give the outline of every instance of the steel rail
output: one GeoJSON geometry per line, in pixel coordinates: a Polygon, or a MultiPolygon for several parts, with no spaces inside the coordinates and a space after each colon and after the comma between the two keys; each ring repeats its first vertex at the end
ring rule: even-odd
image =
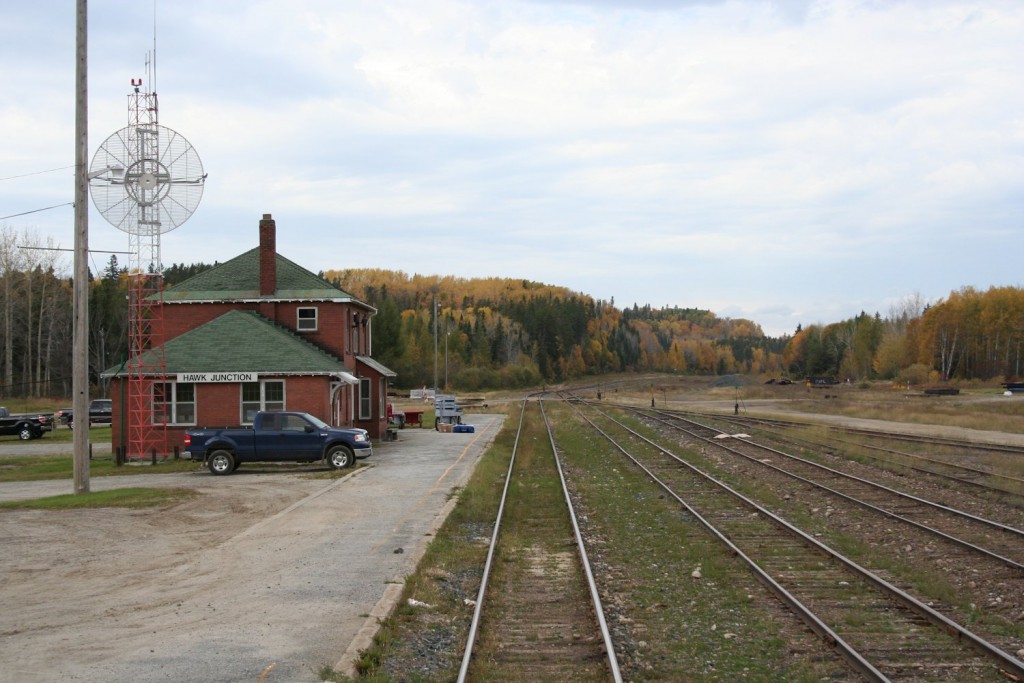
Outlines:
{"type": "MultiPolygon", "coordinates": [[[[526,413],[527,400],[524,399],[510,460],[483,571],[459,673],[457,679],[458,683],[466,683],[486,600],[487,589],[501,530],[501,526],[508,497],[526,413]]],[[[613,643],[601,603],[593,573],[569,493],[567,483],[550,424],[545,413],[542,399],[537,400],[548,434],[575,537],[580,560],[586,576],[593,607],[598,621],[609,667],[614,683],[623,683],[613,643]]]]}
{"type": "MultiPolygon", "coordinates": [[[[578,405],[573,403],[574,408],[580,416],[669,495],[673,498],[709,532],[722,543],[737,557],[744,562],[758,580],[767,587],[769,591],[794,611],[803,622],[829,646],[836,650],[856,671],[870,681],[881,683],[889,683],[890,679],[875,667],[803,603],[779,583],[731,540],[680,496],[666,483],[638,460],[579,409],[578,405]]],[[[703,475],[717,483],[709,475],[703,475]]]]}
{"type": "MultiPolygon", "coordinates": [[[[928,437],[928,441],[939,445],[968,448],[1020,456],[1024,454],[1024,447],[984,442],[975,442],[943,437],[928,437]]],[[[922,437],[912,434],[897,433],[891,435],[885,434],[886,438],[890,438],[899,441],[920,442],[922,437]]],[[[858,434],[870,436],[879,436],[883,435],[876,431],[853,427],[844,427],[843,430],[853,434],[858,434]]]]}
{"type": "MultiPolygon", "coordinates": [[[[1017,570],[1024,571],[1024,564],[977,545],[863,500],[756,458],[731,447],[715,439],[702,436],[682,427],[674,426],[686,434],[777,472],[829,493],[849,502],[887,517],[904,523],[966,549],[988,557],[1017,570]]],[[[895,490],[881,484],[839,471],[818,463],[814,463],[744,438],[733,435],[734,439],[779,456],[817,468],[829,473],[944,512],[1024,538],[1024,531],[1004,524],[976,516],[966,512],[895,490]]],[[[718,430],[702,425],[706,429],[718,430]]]]}
{"type": "MultiPolygon", "coordinates": [[[[858,444],[840,439],[840,443],[893,455],[953,469],[987,478],[1006,481],[1017,484],[1024,484],[1024,478],[1015,477],[955,463],[870,444],[858,444]]],[[[922,467],[915,467],[916,470],[976,486],[981,486],[988,489],[1013,495],[1014,492],[982,484],[958,477],[926,469],[922,467]]],[[[928,443],[925,439],[919,443],[928,443]]]]}
{"type": "MultiPolygon", "coordinates": [[[[944,460],[866,443],[859,443],[836,437],[829,442],[836,442],[856,448],[874,451],[954,470],[954,474],[946,473],[915,464],[895,461],[897,465],[925,474],[983,489],[994,491],[1013,496],[1021,496],[1014,491],[972,480],[955,474],[960,472],[976,475],[982,478],[999,481],[1005,481],[1015,484],[1024,484],[1024,479],[944,460]]],[[[753,425],[762,429],[800,427],[809,426],[802,423],[776,422],[754,418],[741,419],[729,418],[722,421],[747,426],[753,425]]],[[[797,444],[803,443],[816,447],[828,445],[809,439],[801,439],[790,435],[784,436],[773,434],[773,438],[779,438],[797,444]]],[[[950,445],[927,438],[912,438],[902,437],[898,440],[929,445],[950,445]]],[[[983,445],[976,447],[963,444],[965,448],[993,452],[990,447],[983,445]]],[[[873,432],[865,435],[875,438],[887,438],[882,432],[873,432]]],[[[895,462],[875,455],[866,455],[877,461],[886,462],[895,462]]],[[[660,411],[664,414],[676,416],[675,411],[660,411]]],[[[693,413],[701,417],[713,417],[709,415],[693,413]]],[[[841,427],[838,431],[849,432],[841,427]]],[[[1001,449],[994,452],[1007,452],[1001,449]]]]}
{"type": "Polygon", "coordinates": [[[966,448],[1015,455],[1024,455],[1024,447],[981,441],[973,441],[936,436],[922,437],[916,434],[901,432],[886,432],[875,429],[840,425],[829,423],[786,420],[779,418],[763,418],[748,416],[738,418],[732,415],[693,411],[678,411],[681,413],[736,422],[759,422],[774,425],[806,428],[808,427],[823,426],[848,433],[874,437],[882,437],[896,441],[923,442],[946,446],[966,448]]]}
{"type": "MultiPolygon", "coordinates": [[[[1024,538],[1024,530],[993,520],[977,516],[967,512],[897,490],[882,484],[875,482],[802,458],[754,441],[748,437],[729,435],[734,439],[773,454],[814,467],[839,477],[851,480],[886,492],[901,498],[952,514],[1009,534],[1024,538]]],[[[732,452],[760,463],[799,479],[800,477],[784,471],[770,464],[764,463],[730,448],[716,440],[707,438],[680,427],[675,427],[694,437],[716,445],[732,452]]],[[[684,421],[715,432],[719,434],[728,434],[715,428],[684,418],[673,416],[672,419],[684,421]]],[[[664,419],[655,417],[664,424],[668,424],[664,419]]]]}
{"type": "Polygon", "coordinates": [[[512,474],[520,437],[522,433],[527,401],[524,399],[516,435],[513,445],[512,452],[493,531],[484,566],[483,572],[459,673],[457,679],[458,683],[465,683],[479,627],[486,595],[486,591],[492,566],[509,489],[512,479],[512,474]]]}
{"type": "MultiPolygon", "coordinates": [[[[866,443],[858,443],[838,438],[833,440],[854,447],[877,451],[977,475],[996,480],[1004,480],[1017,484],[1024,484],[1024,479],[943,460],[866,443]]],[[[958,442],[953,443],[938,439],[908,435],[888,435],[879,431],[858,430],[830,425],[829,428],[837,431],[877,438],[892,438],[893,440],[930,445],[962,447],[966,449],[1000,453],[1021,454],[1022,450],[1012,447],[1002,447],[984,443],[958,442]]],[[[706,418],[719,419],[727,423],[764,428],[795,428],[812,426],[806,423],[778,421],[755,418],[716,417],[710,414],[669,411],[662,410],[657,412],[676,417],[680,415],[693,415],[706,418]]],[[[903,466],[928,474],[974,486],[1002,492],[1011,495],[1019,495],[1014,492],[925,468],[903,464],[903,466]]],[[[821,447],[819,442],[787,436],[785,440],[800,441],[821,447]]]]}
{"type": "MultiPolygon", "coordinates": [[[[601,411],[597,412],[631,434],[701,477],[717,486],[790,533],[800,538],[843,565],[866,581],[898,599],[900,603],[940,629],[952,634],[994,660],[1014,675],[1024,679],[1024,663],[953,620],[940,613],[906,592],[836,551],[718,479],[696,467],[674,453],[601,411]]],[[[709,529],[714,528],[662,482],[588,418],[584,417],[594,427],[692,513],[709,529]]],[[[873,666],[829,629],[830,633],[849,650],[852,664],[861,661],[873,670],[873,666]]],[[[714,533],[752,565],[757,565],[715,529],[714,533]]],[[[802,607],[801,613],[810,611],[793,596],[786,593],[790,597],[785,599],[788,605],[790,599],[802,607]]],[[[860,672],[860,664],[855,664],[860,672]]]]}
{"type": "Polygon", "coordinates": [[[549,438],[560,480],[565,501],[568,508],[581,563],[585,573],[592,602],[598,620],[610,670],[615,683],[622,683],[622,678],[610,631],[606,619],[589,558],[587,553],[575,510],[571,500],[566,479],[552,429],[545,412],[543,400],[539,404],[549,438]]]}

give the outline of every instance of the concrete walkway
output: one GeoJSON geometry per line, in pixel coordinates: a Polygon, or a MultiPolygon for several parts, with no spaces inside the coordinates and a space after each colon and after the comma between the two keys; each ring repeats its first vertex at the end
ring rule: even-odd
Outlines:
{"type": "MultiPolygon", "coordinates": [[[[25,574],[44,571],[30,545],[20,544],[24,557],[8,557],[0,581],[0,599],[7,607],[26,591],[38,609],[24,608],[0,616],[0,660],[7,662],[0,680],[133,682],[180,681],[252,681],[313,683],[320,665],[349,673],[357,652],[369,645],[378,621],[389,612],[436,531],[456,502],[451,492],[466,483],[478,459],[497,434],[504,415],[468,415],[465,420],[477,428],[474,434],[444,434],[427,429],[403,429],[397,441],[376,445],[367,466],[342,479],[309,482],[311,492],[279,512],[248,526],[225,542],[190,555],[172,554],[129,576],[100,577],[73,567],[51,569],[53,576],[25,574]],[[69,587],[78,582],[78,598],[69,598],[59,582],[69,587]],[[53,586],[51,592],[37,590],[31,579],[53,586]]],[[[245,491],[271,487],[274,478],[294,475],[246,473],[244,468],[235,474],[218,478],[201,469],[193,473],[91,478],[92,490],[124,486],[190,486],[201,489],[236,486],[245,491]]],[[[24,517],[0,513],[0,535],[7,548],[48,523],[27,512],[24,517]]],[[[69,481],[0,484],[0,499],[69,493],[69,481]]],[[[110,510],[85,515],[102,548],[94,547],[94,554],[116,552],[112,536],[130,534],[123,526],[97,531],[94,524],[110,519],[110,510]]],[[[68,527],[52,533],[76,533],[68,527]]],[[[187,523],[174,533],[188,533],[187,523]]]]}

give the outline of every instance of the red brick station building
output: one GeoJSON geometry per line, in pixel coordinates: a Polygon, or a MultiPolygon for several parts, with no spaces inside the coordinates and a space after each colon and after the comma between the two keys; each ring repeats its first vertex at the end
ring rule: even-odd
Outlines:
{"type": "MultiPolygon", "coordinates": [[[[259,223],[259,246],[163,291],[161,308],[163,323],[163,376],[152,379],[153,421],[166,416],[166,445],[146,443],[145,454],[154,448],[167,454],[182,446],[184,430],[195,427],[251,425],[255,412],[262,410],[288,410],[309,412],[332,425],[365,428],[373,439],[381,439],[387,427],[386,405],[388,380],[396,374],[371,358],[373,308],[280,255],[276,252],[276,224],[269,213],[259,223]]],[[[112,450],[126,449],[132,412],[126,408],[127,370],[113,367],[102,375],[111,380],[109,396],[113,399],[112,450]]]]}

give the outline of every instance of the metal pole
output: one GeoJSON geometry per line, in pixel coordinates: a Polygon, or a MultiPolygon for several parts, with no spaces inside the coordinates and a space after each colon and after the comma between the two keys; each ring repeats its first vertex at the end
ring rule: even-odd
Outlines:
{"type": "Polygon", "coordinates": [[[433,303],[434,343],[434,387],[435,401],[438,394],[438,329],[437,310],[438,308],[436,298],[433,303]]]}
{"type": "Polygon", "coordinates": [[[73,418],[77,425],[73,434],[73,473],[75,494],[88,493],[90,489],[89,475],[89,394],[88,357],[88,248],[87,157],[88,151],[87,118],[87,0],[77,0],[76,57],[76,98],[75,117],[76,133],[75,172],[73,306],[74,311],[72,373],[73,418]]]}

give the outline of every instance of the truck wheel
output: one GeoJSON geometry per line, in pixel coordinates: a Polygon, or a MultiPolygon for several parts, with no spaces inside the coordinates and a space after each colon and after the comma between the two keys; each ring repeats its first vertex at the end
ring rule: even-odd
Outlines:
{"type": "Polygon", "coordinates": [[[235,468],[235,458],[231,452],[224,450],[218,450],[211,453],[207,460],[208,468],[213,475],[226,475],[231,473],[235,468]]]}
{"type": "Polygon", "coordinates": [[[350,467],[355,464],[355,457],[353,452],[345,446],[335,446],[328,451],[327,456],[327,461],[332,468],[338,470],[350,467]]]}
{"type": "Polygon", "coordinates": [[[24,424],[19,427],[18,435],[20,440],[28,441],[36,437],[33,431],[29,425],[24,424]]]}

